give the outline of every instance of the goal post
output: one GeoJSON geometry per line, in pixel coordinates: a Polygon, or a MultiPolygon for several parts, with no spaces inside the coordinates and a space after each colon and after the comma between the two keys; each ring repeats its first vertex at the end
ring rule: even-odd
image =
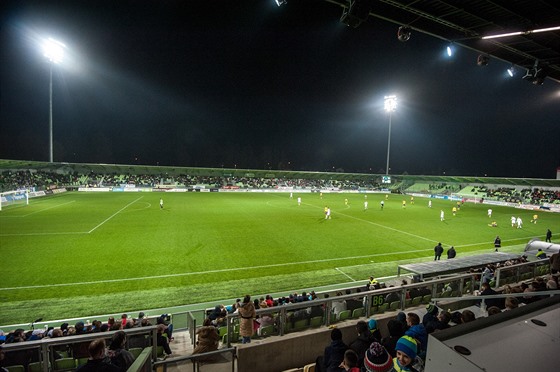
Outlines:
{"type": "Polygon", "coordinates": [[[0,212],[4,208],[8,206],[20,204],[19,205],[29,205],[29,195],[27,190],[12,190],[14,191],[0,192],[0,212]]]}

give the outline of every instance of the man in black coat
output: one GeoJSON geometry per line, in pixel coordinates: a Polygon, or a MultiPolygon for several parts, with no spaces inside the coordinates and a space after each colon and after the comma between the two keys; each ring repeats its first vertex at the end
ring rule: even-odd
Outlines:
{"type": "Polygon", "coordinates": [[[441,244],[442,243],[437,243],[439,244],[434,247],[434,251],[435,255],[434,260],[440,260],[442,254],[444,250],[441,244]]]}

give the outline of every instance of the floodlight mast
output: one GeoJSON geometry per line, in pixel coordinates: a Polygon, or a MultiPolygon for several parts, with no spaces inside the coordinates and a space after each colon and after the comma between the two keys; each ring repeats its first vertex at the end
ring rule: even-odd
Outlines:
{"type": "Polygon", "coordinates": [[[52,77],[53,69],[53,64],[57,64],[61,62],[63,58],[65,45],[64,44],[53,39],[49,38],[45,43],[44,48],[44,55],[49,61],[49,162],[52,163],[53,161],[53,109],[52,105],[53,89],[52,77]]]}
{"type": "Polygon", "coordinates": [[[389,174],[389,168],[390,150],[391,134],[392,116],[392,112],[396,111],[397,103],[397,98],[394,94],[389,96],[385,96],[384,99],[384,105],[385,111],[389,113],[389,123],[388,140],[387,153],[386,172],[387,177],[389,174]]]}

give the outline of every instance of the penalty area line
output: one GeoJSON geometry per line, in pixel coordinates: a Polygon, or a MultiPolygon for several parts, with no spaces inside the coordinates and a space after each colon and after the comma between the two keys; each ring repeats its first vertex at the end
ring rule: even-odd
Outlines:
{"type": "Polygon", "coordinates": [[[89,231],[88,234],[91,233],[114,217],[125,209],[139,200],[143,198],[143,196],[140,197],[134,200],[113,214],[89,231]]]}
{"type": "Polygon", "coordinates": [[[338,268],[335,268],[335,270],[336,270],[342,274],[347,277],[351,280],[355,282],[356,280],[354,279],[350,276],[338,268]]]}

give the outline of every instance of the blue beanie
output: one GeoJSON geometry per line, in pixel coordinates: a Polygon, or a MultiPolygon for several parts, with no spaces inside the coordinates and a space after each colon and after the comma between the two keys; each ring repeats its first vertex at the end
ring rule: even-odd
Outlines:
{"type": "Polygon", "coordinates": [[[415,359],[417,355],[417,344],[414,338],[405,335],[400,338],[397,342],[395,349],[397,351],[401,351],[412,359],[415,359]]]}
{"type": "Polygon", "coordinates": [[[369,320],[368,325],[369,330],[371,330],[372,331],[377,329],[377,321],[373,318],[369,320]]]}

